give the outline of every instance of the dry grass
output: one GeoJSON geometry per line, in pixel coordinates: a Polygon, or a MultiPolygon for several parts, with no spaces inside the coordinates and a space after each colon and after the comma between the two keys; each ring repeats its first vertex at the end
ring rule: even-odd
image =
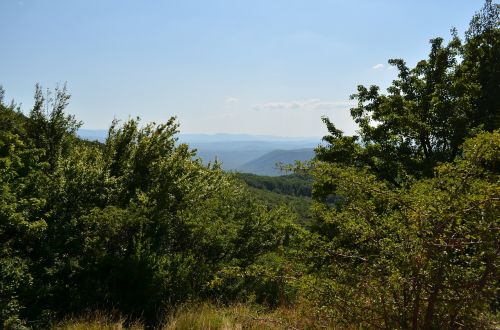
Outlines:
{"type": "Polygon", "coordinates": [[[211,305],[207,304],[202,304],[195,306],[186,306],[180,309],[172,316],[167,320],[167,324],[165,325],[164,330],[176,330],[199,329],[215,330],[222,329],[227,330],[238,329],[242,329],[242,325],[238,323],[232,315],[230,315],[223,310],[217,309],[211,305]]]}
{"type": "MultiPolygon", "coordinates": [[[[316,317],[314,312],[304,307],[288,308],[280,308],[273,310],[268,310],[258,307],[242,304],[230,306],[218,306],[207,303],[185,305],[166,318],[162,330],[243,330],[273,330],[290,329],[338,329],[342,328],[326,320],[316,317]]],[[[90,316],[70,319],[53,326],[53,329],[70,330],[113,330],[130,329],[137,330],[145,328],[139,323],[126,324],[125,318],[113,317],[100,313],[94,313],[90,316]]]]}
{"type": "Polygon", "coordinates": [[[68,319],[64,321],[50,327],[55,330],[120,330],[124,329],[137,330],[142,330],[145,328],[138,322],[134,322],[130,323],[125,326],[126,322],[125,318],[121,317],[113,317],[107,314],[99,312],[95,312],[86,316],[75,318],[68,319]]]}
{"type": "Polygon", "coordinates": [[[168,319],[164,330],[183,330],[192,329],[231,330],[244,329],[252,330],[309,329],[334,329],[338,328],[332,323],[316,318],[311,311],[301,308],[280,308],[273,310],[267,310],[260,308],[253,308],[248,305],[243,304],[226,307],[217,307],[211,304],[194,305],[179,309],[173,316],[168,319]]]}

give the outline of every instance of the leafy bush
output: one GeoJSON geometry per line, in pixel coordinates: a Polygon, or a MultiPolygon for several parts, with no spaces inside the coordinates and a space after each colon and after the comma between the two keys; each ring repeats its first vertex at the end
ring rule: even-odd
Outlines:
{"type": "Polygon", "coordinates": [[[240,182],[223,172],[217,164],[205,166],[185,144],[176,144],[177,125],[173,117],[161,125],[151,124],[141,127],[139,121],[132,119],[121,125],[113,121],[105,144],[88,143],[74,137],[78,122],[63,112],[69,97],[64,89],[58,89],[49,103],[37,85],[34,110],[26,118],[12,107],[1,105],[0,124],[4,129],[0,135],[1,163],[0,237],[3,243],[0,257],[1,271],[2,320],[36,320],[35,326],[46,324],[52,319],[90,309],[109,310],[114,308],[131,317],[142,317],[147,324],[155,323],[162,312],[188,299],[199,297],[208,298],[226,294],[225,288],[218,287],[216,293],[209,284],[216,273],[227,267],[247,268],[262,255],[285,248],[294,230],[294,216],[281,209],[271,210],[254,199],[240,182]]]}

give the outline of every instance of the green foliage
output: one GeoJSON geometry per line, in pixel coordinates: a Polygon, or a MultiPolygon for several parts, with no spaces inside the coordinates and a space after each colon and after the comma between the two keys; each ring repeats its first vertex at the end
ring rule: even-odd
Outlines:
{"type": "Polygon", "coordinates": [[[50,169],[54,169],[59,158],[68,155],[71,145],[70,143],[81,123],[75,120],[74,116],[65,114],[65,109],[70,98],[65,85],[62,88],[56,87],[53,95],[49,89],[44,96],[41,86],[36,84],[34,106],[30,112],[26,126],[26,130],[27,136],[33,146],[43,152],[41,161],[46,161],[50,164],[50,169]]]}
{"type": "Polygon", "coordinates": [[[327,118],[323,118],[330,134],[324,138],[328,145],[317,148],[317,158],[324,161],[334,162],[361,167],[367,166],[377,177],[398,185],[410,178],[432,177],[435,166],[440,162],[451,161],[459,154],[460,146],[466,137],[471,137],[478,128],[490,131],[500,126],[500,105],[498,95],[500,95],[500,46],[499,11],[498,6],[487,1],[484,9],[474,17],[464,44],[454,31],[452,41],[445,45],[442,38],[431,39],[431,49],[428,59],[420,61],[414,68],[409,68],[401,58],[388,61],[399,71],[398,77],[387,90],[387,94],[381,94],[378,86],[358,86],[358,92],[351,97],[359,102],[356,108],[351,109],[351,115],[359,127],[359,136],[344,136],[327,118]]]}
{"type": "Polygon", "coordinates": [[[310,214],[309,209],[311,205],[312,178],[304,175],[294,174],[276,177],[262,176],[246,173],[235,173],[236,178],[243,180],[250,188],[250,192],[259,200],[263,202],[271,208],[285,205],[295,212],[299,218],[299,222],[304,225],[308,225],[310,221],[310,214]]]}
{"type": "Polygon", "coordinates": [[[354,324],[370,327],[425,329],[489,328],[493,327],[498,300],[499,234],[499,162],[500,156],[498,54],[500,44],[499,7],[486,0],[485,8],[473,18],[464,43],[454,33],[453,40],[445,47],[441,38],[431,40],[431,54],[411,70],[401,59],[389,61],[399,69],[399,76],[388,89],[388,95],[380,94],[377,86],[358,87],[358,105],[350,112],[360,127],[359,136],[344,136],[328,119],[324,119],[330,134],[323,139],[330,144],[317,148],[317,159],[312,165],[314,178],[312,214],[315,220],[313,231],[305,242],[308,256],[298,256],[309,263],[309,275],[301,279],[305,295],[322,307],[322,312],[348,326],[354,324]]]}
{"type": "Polygon", "coordinates": [[[499,264],[498,232],[500,215],[498,205],[500,196],[499,175],[491,170],[497,169],[500,156],[500,132],[483,133],[465,143],[462,158],[437,166],[435,177],[417,182],[404,188],[396,189],[380,181],[366,170],[326,163],[318,163],[316,168],[317,188],[329,190],[333,183],[342,199],[333,206],[317,203],[313,210],[329,229],[323,232],[322,255],[311,256],[322,274],[328,278],[322,289],[334,313],[350,322],[369,319],[389,327],[408,328],[436,328],[445,326],[473,328],[486,323],[489,307],[498,296],[497,275],[499,264]]]}
{"type": "Polygon", "coordinates": [[[270,208],[273,208],[281,206],[285,206],[297,214],[299,223],[304,226],[308,226],[310,222],[310,209],[312,201],[311,197],[299,197],[281,194],[269,191],[268,190],[249,187],[249,190],[256,199],[263,202],[265,204],[270,208]]]}
{"type": "Polygon", "coordinates": [[[245,173],[237,173],[236,177],[242,180],[251,187],[266,190],[280,194],[293,196],[310,197],[312,189],[312,178],[303,175],[295,174],[274,177],[268,176],[260,176],[255,174],[245,173]]]}
{"type": "Polygon", "coordinates": [[[12,106],[0,105],[0,133],[0,236],[2,243],[0,254],[0,317],[5,326],[24,320],[37,327],[45,325],[55,318],[89,309],[111,310],[116,309],[127,315],[143,318],[148,325],[157,322],[161,312],[191,298],[215,298],[221,295],[237,297],[254,290],[248,285],[215,288],[209,285],[217,273],[228,267],[237,267],[243,271],[265,254],[284,250],[294,232],[294,216],[284,209],[270,210],[250,194],[243,184],[221,170],[217,164],[205,166],[185,144],[177,145],[175,136],[178,126],[174,117],[159,125],[152,123],[141,127],[139,120],[130,120],[121,125],[115,121],[110,127],[108,137],[103,145],[81,141],[74,136],[79,123],[63,112],[69,98],[65,88],[57,89],[53,98],[48,91],[45,97],[37,85],[35,95],[35,106],[27,118],[12,106]]]}
{"type": "Polygon", "coordinates": [[[141,125],[138,119],[112,123],[105,143],[82,141],[74,135],[80,123],[64,112],[70,98],[65,87],[44,94],[37,84],[34,106],[26,117],[14,103],[6,105],[0,88],[0,326],[8,329],[43,328],[75,314],[77,322],[60,323],[60,327],[120,327],[139,319],[147,326],[158,326],[168,310],[174,317],[169,328],[245,326],[249,328],[338,327],[421,329],[493,328],[498,325],[499,267],[500,133],[499,128],[500,60],[499,6],[487,0],[484,9],[474,16],[463,42],[453,31],[453,38],[446,46],[441,38],[432,39],[430,57],[409,69],[401,59],[389,61],[399,69],[399,76],[383,95],[377,86],[358,87],[357,106],[350,112],[360,127],[359,136],[346,136],[325,118],[329,135],[324,138],[328,145],[318,147],[316,159],[308,165],[314,181],[311,200],[311,177],[295,175],[271,178],[252,175],[223,173],[218,163],[205,166],[187,145],[177,143],[178,122],[172,117],[166,123],[141,125]],[[280,319],[251,315],[242,321],[231,308],[221,307],[223,315],[209,305],[175,314],[177,307],[188,301],[244,302],[277,309],[280,319]],[[89,320],[77,318],[96,310],[127,318],[89,320]],[[311,212],[304,210],[312,203],[311,212]]]}

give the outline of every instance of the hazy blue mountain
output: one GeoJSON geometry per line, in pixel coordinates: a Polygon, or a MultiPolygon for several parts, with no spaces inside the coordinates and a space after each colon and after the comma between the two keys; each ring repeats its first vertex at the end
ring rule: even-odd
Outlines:
{"type": "MultiPolygon", "coordinates": [[[[242,166],[249,164],[263,156],[276,150],[284,151],[289,150],[311,150],[317,146],[322,140],[318,137],[308,137],[304,138],[298,137],[287,137],[260,135],[236,134],[178,134],[178,143],[187,143],[193,149],[197,149],[197,156],[201,158],[205,163],[212,162],[216,159],[222,163],[222,167],[226,170],[241,170],[242,166]]],[[[78,136],[84,139],[91,140],[105,141],[107,134],[107,130],[81,129],[78,132],[78,136]]],[[[273,173],[272,175],[280,174],[272,170],[273,163],[270,170],[268,165],[264,165],[259,171],[263,173],[273,173]]],[[[256,165],[250,165],[250,167],[244,167],[245,171],[253,173],[252,166],[260,167],[256,165]]],[[[297,159],[303,161],[303,157],[297,159]]],[[[285,157],[285,160],[291,160],[285,157]]],[[[293,163],[294,159],[289,162],[293,163]]]]}
{"type": "Polygon", "coordinates": [[[304,148],[306,149],[288,150],[275,150],[265,154],[260,157],[249,162],[239,167],[237,171],[245,173],[252,173],[260,175],[276,176],[286,174],[280,171],[277,167],[277,163],[286,164],[293,164],[296,160],[301,161],[308,161],[314,157],[314,150],[311,148],[304,148]]]}
{"type": "Polygon", "coordinates": [[[231,151],[223,150],[209,150],[201,148],[202,149],[197,149],[197,156],[202,158],[205,163],[212,162],[216,159],[222,163],[222,167],[226,170],[237,170],[241,166],[246,163],[251,161],[269,152],[268,150],[243,150],[239,151],[235,150],[231,151]]]}
{"type": "Polygon", "coordinates": [[[271,152],[277,150],[285,151],[290,150],[304,149],[311,150],[320,143],[317,141],[306,141],[302,140],[294,141],[277,141],[256,140],[252,141],[234,141],[202,142],[193,142],[188,144],[193,148],[197,149],[197,154],[206,162],[217,159],[222,163],[222,167],[226,170],[236,170],[240,171],[242,166],[271,152]]]}
{"type": "Polygon", "coordinates": [[[213,161],[217,159],[222,163],[222,167],[226,170],[241,170],[242,166],[267,154],[275,150],[313,149],[320,143],[321,138],[308,138],[286,137],[256,135],[234,134],[179,134],[179,141],[187,143],[193,148],[197,149],[197,154],[206,162],[213,161]]]}

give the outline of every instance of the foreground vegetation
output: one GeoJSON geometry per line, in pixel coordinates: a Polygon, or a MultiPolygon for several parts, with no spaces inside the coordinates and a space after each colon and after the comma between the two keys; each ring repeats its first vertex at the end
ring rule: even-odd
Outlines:
{"type": "Polygon", "coordinates": [[[360,128],[358,136],[346,136],[325,118],[329,132],[324,145],[317,148],[315,161],[296,167],[296,172],[313,180],[310,216],[305,227],[294,210],[254,191],[264,184],[272,195],[278,192],[303,197],[303,182],[291,178],[270,180],[224,173],[218,164],[204,165],[185,144],[176,144],[177,122],[171,117],[166,123],[141,125],[138,119],[112,123],[105,144],[77,139],[75,133],[80,123],[64,111],[70,98],[64,87],[45,93],[37,85],[34,108],[25,116],[14,103],[6,104],[0,91],[0,319],[4,329],[153,327],[171,329],[206,328],[350,328],[451,329],[494,328],[498,326],[499,291],[500,167],[500,46],[499,7],[487,0],[484,9],[473,17],[464,41],[455,34],[447,45],[441,38],[432,39],[430,56],[411,69],[401,60],[390,60],[400,73],[385,95],[375,86],[359,86],[355,98],[359,105],[350,111],[360,128]]]}
{"type": "MultiPolygon", "coordinates": [[[[330,319],[322,319],[315,314],[311,314],[299,308],[290,308],[282,307],[271,310],[248,304],[241,304],[229,306],[219,306],[205,303],[201,304],[193,303],[181,307],[175,312],[165,316],[164,320],[159,328],[167,330],[210,329],[216,330],[221,329],[263,329],[272,330],[285,329],[340,328],[330,319]]],[[[144,325],[137,321],[131,321],[119,316],[112,317],[110,314],[94,313],[83,317],[69,319],[52,325],[51,328],[72,330],[87,329],[144,329],[144,325]]]]}

